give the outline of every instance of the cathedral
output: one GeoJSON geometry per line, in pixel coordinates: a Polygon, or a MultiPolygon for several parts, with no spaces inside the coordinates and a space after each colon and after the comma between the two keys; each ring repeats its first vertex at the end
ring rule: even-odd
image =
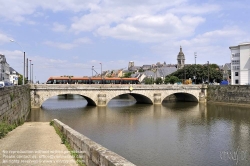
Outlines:
{"type": "Polygon", "coordinates": [[[180,45],[180,51],[177,57],[177,69],[182,69],[184,67],[185,63],[185,56],[183,52],[182,53],[182,48],[180,45]]]}

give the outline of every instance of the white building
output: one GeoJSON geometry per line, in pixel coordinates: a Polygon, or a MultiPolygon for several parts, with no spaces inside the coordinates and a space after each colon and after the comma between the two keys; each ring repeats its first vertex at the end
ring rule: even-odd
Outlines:
{"type": "Polygon", "coordinates": [[[0,54],[0,81],[7,81],[9,82],[10,73],[9,68],[9,64],[8,64],[4,55],[0,54]]]}
{"type": "Polygon", "coordinates": [[[11,71],[10,74],[10,82],[14,85],[18,85],[18,76],[16,72],[17,71],[11,71]]]}
{"type": "Polygon", "coordinates": [[[250,83],[250,43],[242,43],[237,46],[232,46],[228,48],[231,50],[231,84],[234,85],[249,85],[250,83]]]}

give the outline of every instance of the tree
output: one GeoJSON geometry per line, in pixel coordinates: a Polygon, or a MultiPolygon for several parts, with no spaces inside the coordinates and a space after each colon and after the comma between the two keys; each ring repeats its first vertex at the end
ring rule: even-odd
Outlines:
{"type": "Polygon", "coordinates": [[[129,73],[125,73],[123,77],[126,78],[130,78],[132,73],[133,72],[127,72],[129,73]]]}
{"type": "Polygon", "coordinates": [[[186,66],[182,69],[180,69],[168,76],[175,76],[182,80],[186,78],[186,80],[190,78],[195,82],[194,77],[195,75],[196,77],[196,83],[202,83],[207,81],[208,77],[208,68],[209,70],[209,82],[214,82],[212,81],[220,82],[223,78],[223,77],[222,73],[218,69],[218,65],[214,64],[209,64],[209,69],[207,64],[203,65],[194,65],[186,66]]]}
{"type": "Polygon", "coordinates": [[[19,75],[18,80],[18,85],[22,85],[23,83],[23,75],[19,75]]]}
{"type": "Polygon", "coordinates": [[[178,77],[174,76],[168,76],[165,78],[165,82],[164,80],[165,84],[171,83],[169,84],[173,84],[181,81],[180,80],[178,77]]]}
{"type": "Polygon", "coordinates": [[[158,84],[162,84],[163,82],[162,78],[158,77],[157,79],[156,77],[155,83],[158,84]]]}
{"type": "Polygon", "coordinates": [[[153,78],[148,78],[147,76],[144,80],[144,83],[147,84],[153,84],[154,83],[153,78]]]}

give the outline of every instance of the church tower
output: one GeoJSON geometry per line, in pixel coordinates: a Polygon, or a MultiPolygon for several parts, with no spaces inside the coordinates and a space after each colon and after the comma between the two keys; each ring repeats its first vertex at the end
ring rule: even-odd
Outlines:
{"type": "Polygon", "coordinates": [[[185,63],[185,56],[183,52],[182,53],[182,48],[180,45],[180,51],[177,57],[177,69],[182,69],[184,67],[185,63]]]}

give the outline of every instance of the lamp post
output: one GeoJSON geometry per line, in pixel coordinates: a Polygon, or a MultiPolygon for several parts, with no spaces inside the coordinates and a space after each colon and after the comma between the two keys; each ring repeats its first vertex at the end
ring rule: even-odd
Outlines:
{"type": "Polygon", "coordinates": [[[32,66],[32,73],[31,82],[33,85],[33,64],[31,64],[32,66]]]}
{"type": "Polygon", "coordinates": [[[93,70],[94,66],[92,66],[92,78],[93,76],[93,70]]]}
{"type": "Polygon", "coordinates": [[[25,78],[25,52],[23,50],[22,46],[17,42],[11,39],[10,38],[10,42],[14,42],[20,46],[24,54],[24,62],[23,75],[23,86],[25,84],[25,80],[24,82],[25,78]]]}
{"type": "Polygon", "coordinates": [[[196,62],[197,54],[198,53],[194,52],[195,62],[195,85],[196,83],[196,62]]]}
{"type": "Polygon", "coordinates": [[[31,77],[32,79],[31,74],[31,64],[32,66],[31,61],[33,60],[29,60],[30,62],[30,84],[31,82],[31,77]]]}
{"type": "Polygon", "coordinates": [[[101,78],[103,84],[102,75],[102,63],[100,63],[101,67],[101,78]]]}
{"type": "Polygon", "coordinates": [[[208,85],[209,83],[209,61],[207,61],[208,65],[208,85]]]}

